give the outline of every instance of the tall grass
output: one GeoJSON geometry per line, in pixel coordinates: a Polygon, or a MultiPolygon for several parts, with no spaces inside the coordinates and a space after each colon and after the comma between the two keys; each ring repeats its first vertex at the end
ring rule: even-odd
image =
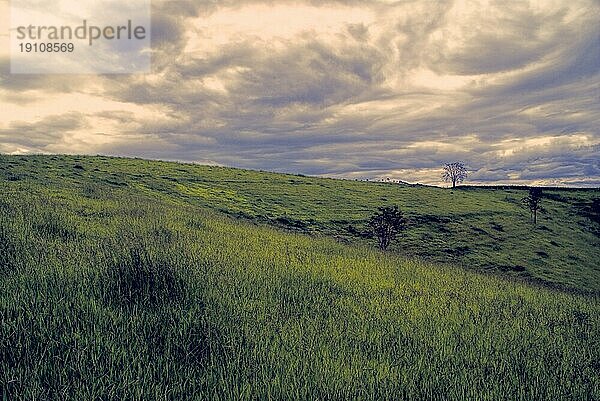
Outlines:
{"type": "MultiPolygon", "coordinates": [[[[509,276],[557,288],[600,295],[600,224],[593,207],[600,197],[600,189],[557,188],[545,190],[538,225],[531,225],[528,208],[520,201],[527,193],[526,188],[461,187],[454,190],[432,187],[318,178],[252,171],[202,165],[97,156],[0,156],[0,182],[11,184],[30,182],[43,187],[64,199],[84,198],[92,204],[103,205],[83,212],[106,217],[120,215],[116,203],[109,207],[101,201],[121,194],[132,202],[130,194],[136,192],[171,203],[196,205],[262,224],[266,223],[284,228],[316,235],[331,235],[349,243],[372,244],[366,221],[379,206],[398,205],[407,217],[408,223],[400,241],[391,244],[390,251],[436,263],[459,265],[470,269],[509,276]]],[[[147,207],[140,201],[140,211],[147,207]]],[[[78,234],[63,231],[62,235],[78,234]]]]}
{"type": "Polygon", "coordinates": [[[19,181],[4,184],[0,199],[0,394],[11,400],[122,400],[126,399],[191,400],[319,399],[324,400],[591,400],[600,398],[600,300],[596,297],[577,296],[454,269],[399,258],[365,247],[343,245],[332,239],[297,235],[239,222],[189,206],[145,196],[126,188],[110,193],[88,187],[84,194],[74,190],[57,190],[19,181]]]}

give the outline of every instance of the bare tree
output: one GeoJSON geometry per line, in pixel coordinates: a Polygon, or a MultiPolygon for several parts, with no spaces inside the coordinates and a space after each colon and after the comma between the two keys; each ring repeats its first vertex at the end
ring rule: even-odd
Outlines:
{"type": "Polygon", "coordinates": [[[531,187],[529,190],[528,195],[521,200],[528,206],[531,213],[532,218],[534,226],[537,222],[537,213],[540,208],[540,206],[542,195],[542,189],[538,187],[531,187]]]}
{"type": "Polygon", "coordinates": [[[382,207],[378,208],[378,213],[374,214],[369,220],[368,224],[377,238],[379,248],[383,250],[387,249],[389,245],[395,238],[399,232],[405,228],[405,220],[402,213],[398,208],[398,206],[389,206],[387,207],[382,207]]]}
{"type": "Polygon", "coordinates": [[[452,183],[452,188],[455,188],[457,184],[463,181],[467,176],[467,170],[463,162],[454,162],[452,163],[447,163],[444,167],[444,171],[442,177],[446,182],[451,181],[452,183]]]}

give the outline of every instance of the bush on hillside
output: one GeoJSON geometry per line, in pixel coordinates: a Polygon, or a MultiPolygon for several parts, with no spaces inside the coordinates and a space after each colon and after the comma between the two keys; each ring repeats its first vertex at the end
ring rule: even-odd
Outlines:
{"type": "Polygon", "coordinates": [[[377,240],[379,248],[383,250],[387,249],[391,242],[396,238],[397,234],[405,228],[406,221],[404,218],[402,213],[397,206],[388,206],[386,207],[380,207],[377,212],[370,218],[368,224],[377,240]]]}

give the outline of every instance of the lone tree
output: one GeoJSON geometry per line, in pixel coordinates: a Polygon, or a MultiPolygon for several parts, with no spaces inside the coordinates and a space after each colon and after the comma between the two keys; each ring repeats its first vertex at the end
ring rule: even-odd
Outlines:
{"type": "Polygon", "coordinates": [[[531,213],[532,218],[534,226],[537,222],[537,212],[540,208],[540,206],[542,195],[542,189],[538,187],[531,187],[529,190],[528,195],[521,200],[528,206],[531,213]]]}
{"type": "Polygon", "coordinates": [[[374,234],[377,238],[379,248],[383,250],[387,249],[392,240],[396,238],[397,234],[405,228],[405,220],[402,213],[398,208],[398,206],[389,206],[385,207],[379,207],[377,212],[370,218],[368,224],[374,234]]]}
{"type": "Polygon", "coordinates": [[[452,188],[455,188],[457,184],[463,181],[467,176],[467,170],[463,162],[454,162],[445,164],[444,169],[444,173],[443,171],[442,177],[446,182],[451,181],[452,183],[452,188]]]}

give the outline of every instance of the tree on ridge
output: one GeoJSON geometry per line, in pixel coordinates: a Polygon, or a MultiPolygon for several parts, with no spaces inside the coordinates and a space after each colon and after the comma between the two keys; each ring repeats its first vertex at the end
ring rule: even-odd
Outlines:
{"type": "Polygon", "coordinates": [[[442,177],[446,182],[451,181],[452,183],[452,188],[455,188],[457,184],[461,182],[467,178],[468,173],[466,168],[463,162],[454,162],[445,164],[444,169],[444,173],[443,171],[442,177]]]}

